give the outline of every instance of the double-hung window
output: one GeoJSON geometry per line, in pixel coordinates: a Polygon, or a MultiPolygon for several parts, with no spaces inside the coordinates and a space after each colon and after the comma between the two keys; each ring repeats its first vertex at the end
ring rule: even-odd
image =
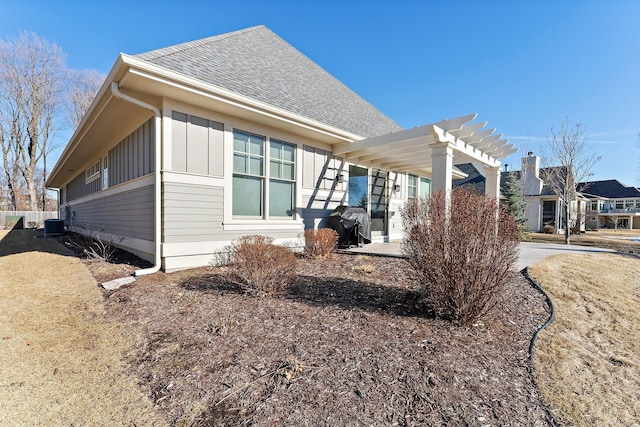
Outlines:
{"type": "Polygon", "coordinates": [[[263,195],[265,186],[264,163],[264,155],[265,137],[240,131],[234,131],[233,189],[233,197],[232,212],[234,216],[263,217],[263,195]]]}
{"type": "Polygon", "coordinates": [[[409,200],[417,198],[418,194],[418,177],[415,175],[411,175],[411,173],[408,177],[408,196],[409,200]]]}
{"type": "Polygon", "coordinates": [[[291,144],[272,139],[271,138],[270,143],[269,201],[269,217],[293,217],[293,213],[295,192],[295,146],[291,144]]]}
{"type": "Polygon", "coordinates": [[[428,198],[431,194],[431,181],[430,179],[409,174],[408,177],[408,198],[413,199],[418,197],[423,198],[428,198]]]}
{"type": "Polygon", "coordinates": [[[234,134],[234,151],[232,209],[233,217],[262,218],[294,218],[296,176],[295,163],[295,156],[296,150],[293,144],[273,139],[269,140],[263,136],[236,130],[234,134]]]}
{"type": "Polygon", "coordinates": [[[108,188],[109,186],[108,162],[108,156],[104,156],[102,159],[102,188],[103,190],[108,188]]]}

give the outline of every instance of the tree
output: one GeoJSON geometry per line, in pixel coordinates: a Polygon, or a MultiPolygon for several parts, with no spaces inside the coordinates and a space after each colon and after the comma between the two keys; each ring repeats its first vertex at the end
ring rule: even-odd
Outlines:
{"type": "MultiPolygon", "coordinates": [[[[578,196],[577,187],[578,183],[587,181],[593,174],[592,169],[596,162],[600,160],[600,156],[593,156],[587,138],[585,125],[578,123],[572,125],[566,118],[558,128],[551,128],[550,134],[547,138],[547,146],[543,156],[543,162],[546,167],[541,171],[543,180],[562,201],[562,207],[565,220],[564,228],[565,234],[565,243],[570,244],[571,221],[581,221],[579,210],[572,216],[571,201],[577,201],[578,196]]],[[[583,184],[582,191],[587,188],[583,184]]]]}
{"type": "Polygon", "coordinates": [[[504,199],[503,204],[506,210],[512,214],[520,230],[521,237],[525,230],[524,224],[526,223],[527,219],[525,213],[526,203],[524,197],[524,192],[520,181],[514,172],[509,172],[507,178],[503,194],[504,199]]]}
{"type": "MultiPolygon", "coordinates": [[[[16,38],[0,42],[0,139],[5,169],[17,169],[25,183],[29,210],[37,210],[38,204],[36,185],[36,167],[40,161],[45,162],[46,175],[46,156],[50,151],[50,141],[57,129],[56,117],[61,110],[64,102],[63,94],[67,72],[64,55],[58,46],[32,33],[23,32],[16,38]]],[[[15,192],[12,197],[15,201],[15,192]]]]}
{"type": "Polygon", "coordinates": [[[106,76],[93,69],[88,69],[84,70],[71,70],[68,88],[68,115],[67,120],[72,129],[76,129],[91,105],[95,97],[106,77],[106,76]]]}

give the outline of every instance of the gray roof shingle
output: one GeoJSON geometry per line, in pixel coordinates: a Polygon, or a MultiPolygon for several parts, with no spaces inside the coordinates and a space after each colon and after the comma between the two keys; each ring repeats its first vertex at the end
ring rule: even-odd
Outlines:
{"type": "Polygon", "coordinates": [[[263,25],[181,44],[139,54],[134,57],[237,93],[364,137],[371,137],[401,130],[401,127],[303,54],[263,25]]]}
{"type": "Polygon", "coordinates": [[[578,191],[584,192],[587,195],[592,195],[601,197],[614,199],[619,198],[636,198],[640,197],[640,190],[637,188],[628,186],[616,180],[603,180],[601,181],[595,181],[580,183],[578,185],[578,191]]]}

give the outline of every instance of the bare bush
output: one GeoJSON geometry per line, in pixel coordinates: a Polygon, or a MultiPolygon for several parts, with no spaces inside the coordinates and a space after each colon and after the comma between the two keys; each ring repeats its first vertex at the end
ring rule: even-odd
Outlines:
{"type": "Polygon", "coordinates": [[[82,226],[82,233],[74,234],[69,237],[68,244],[74,249],[80,252],[90,260],[112,262],[115,254],[118,249],[116,246],[124,241],[127,237],[115,237],[111,236],[107,238],[101,236],[102,228],[99,232],[87,228],[86,226],[82,226]]]}
{"type": "Polygon", "coordinates": [[[543,232],[547,234],[556,234],[556,228],[552,225],[548,224],[543,226],[543,232]]]}
{"type": "Polygon", "coordinates": [[[334,251],[337,246],[338,238],[338,234],[335,230],[328,228],[321,228],[317,230],[311,229],[305,230],[304,234],[305,240],[305,252],[308,256],[316,258],[321,257],[327,257],[334,251]]]}
{"type": "Polygon", "coordinates": [[[405,234],[402,248],[415,274],[415,279],[422,287],[426,304],[437,316],[459,325],[469,325],[487,313],[495,304],[498,295],[512,278],[518,254],[519,229],[511,214],[502,209],[498,210],[495,199],[479,195],[467,189],[453,189],[449,206],[447,206],[444,192],[436,192],[428,199],[410,201],[402,212],[405,234]]]}
{"type": "Polygon", "coordinates": [[[281,292],[292,283],[295,277],[295,267],[296,261],[294,253],[289,248],[273,244],[273,239],[269,237],[256,235],[250,235],[242,237],[231,245],[229,255],[232,271],[243,283],[250,290],[268,294],[281,292]]]}

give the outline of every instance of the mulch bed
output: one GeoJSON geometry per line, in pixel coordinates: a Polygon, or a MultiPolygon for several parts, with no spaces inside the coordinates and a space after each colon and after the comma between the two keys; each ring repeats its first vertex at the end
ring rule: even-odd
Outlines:
{"type": "MultiPolygon", "coordinates": [[[[410,281],[408,265],[401,259],[334,254],[330,259],[299,259],[297,265],[298,280],[286,293],[269,297],[246,293],[229,279],[225,268],[204,268],[168,274],[161,273],[137,278],[135,283],[105,294],[108,317],[124,325],[137,347],[128,357],[130,368],[171,425],[288,425],[292,426],[381,425],[415,426],[422,425],[548,425],[552,423],[532,377],[528,361],[528,346],[535,331],[546,319],[549,313],[543,297],[518,275],[502,296],[495,310],[471,327],[456,327],[426,315],[417,298],[419,289],[410,281]]],[[[111,277],[109,269],[127,269],[118,265],[92,262],[89,266],[99,282],[111,277]]]]}

